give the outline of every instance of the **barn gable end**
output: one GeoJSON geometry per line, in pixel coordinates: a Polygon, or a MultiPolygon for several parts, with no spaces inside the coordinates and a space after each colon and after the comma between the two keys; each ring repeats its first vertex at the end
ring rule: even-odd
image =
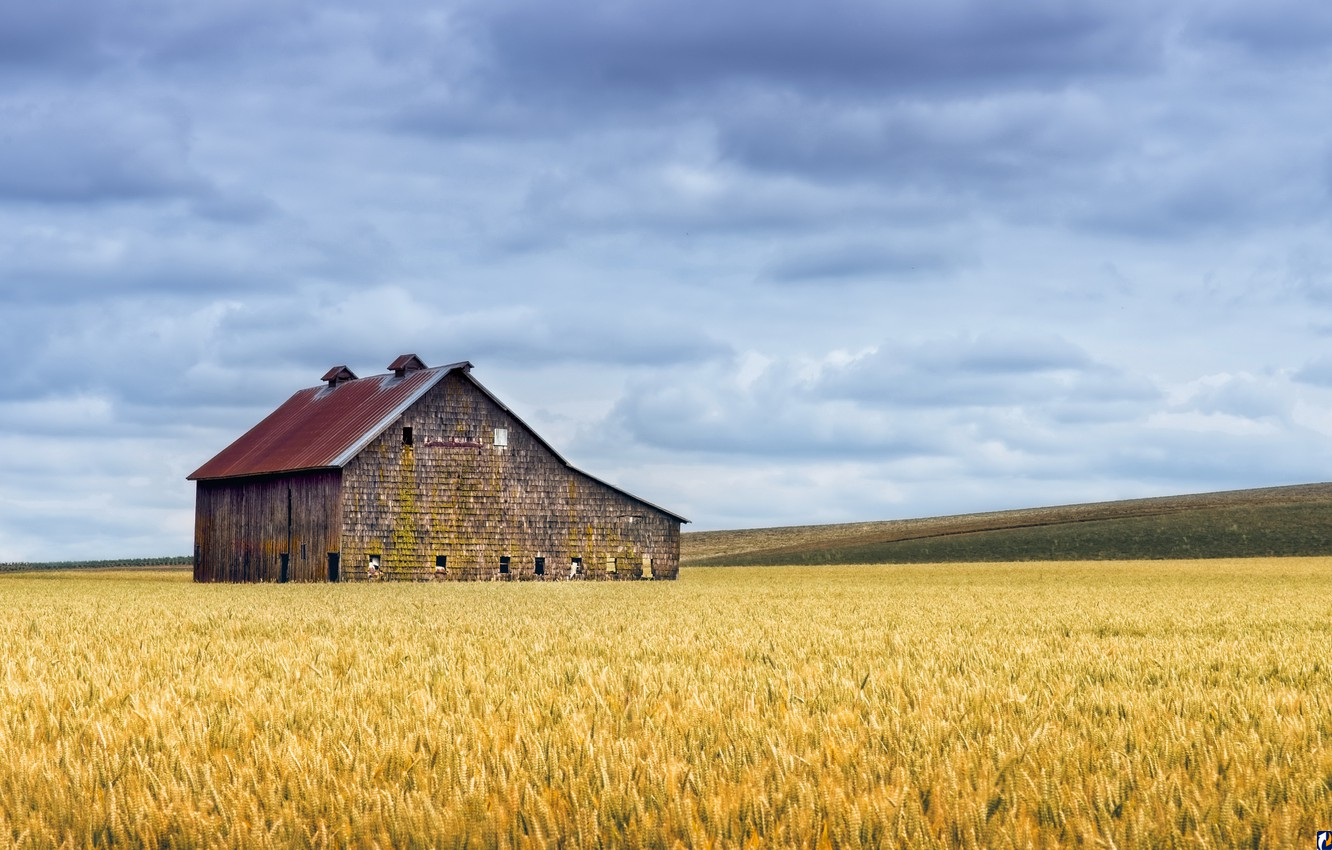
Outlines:
{"type": "Polygon", "coordinates": [[[509,557],[511,578],[534,577],[539,557],[546,576],[567,575],[575,557],[581,560],[585,577],[642,578],[647,557],[647,577],[674,578],[678,569],[679,519],[575,470],[467,375],[454,372],[438,383],[345,467],[343,491],[344,553],[362,567],[377,554],[386,573],[432,570],[439,556],[444,556],[448,577],[464,579],[500,577],[500,557],[509,557]],[[616,558],[615,572],[606,569],[610,557],[616,558]]]}

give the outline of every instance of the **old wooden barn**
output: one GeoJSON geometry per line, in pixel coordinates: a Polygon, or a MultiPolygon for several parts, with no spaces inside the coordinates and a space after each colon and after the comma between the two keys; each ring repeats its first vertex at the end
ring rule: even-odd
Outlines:
{"type": "Polygon", "coordinates": [[[188,477],[197,482],[194,578],[200,582],[343,581],[376,577],[406,579],[675,579],[678,571],[680,525],[687,520],[576,469],[472,376],[468,361],[429,368],[415,355],[402,355],[390,364],[388,373],[359,379],[343,365],[328,370],[323,385],[304,389],[188,477]]]}

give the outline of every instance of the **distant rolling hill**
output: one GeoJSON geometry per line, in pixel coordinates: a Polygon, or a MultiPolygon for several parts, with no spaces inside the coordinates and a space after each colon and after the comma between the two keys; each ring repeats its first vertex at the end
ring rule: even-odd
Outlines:
{"type": "Polygon", "coordinates": [[[682,535],[682,562],[685,566],[960,562],[965,561],[1090,560],[1242,557],[1332,554],[1332,483],[1302,485],[1026,509],[907,520],[686,533],[682,535]]]}

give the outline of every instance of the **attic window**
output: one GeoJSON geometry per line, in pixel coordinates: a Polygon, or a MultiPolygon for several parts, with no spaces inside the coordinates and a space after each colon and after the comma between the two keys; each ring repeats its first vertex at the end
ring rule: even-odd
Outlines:
{"type": "Polygon", "coordinates": [[[404,426],[402,430],[402,441],[404,446],[411,446],[414,444],[413,429],[411,426],[404,426]]]}
{"type": "Polygon", "coordinates": [[[493,435],[493,444],[497,447],[506,447],[508,444],[508,428],[495,428],[493,435]]]}

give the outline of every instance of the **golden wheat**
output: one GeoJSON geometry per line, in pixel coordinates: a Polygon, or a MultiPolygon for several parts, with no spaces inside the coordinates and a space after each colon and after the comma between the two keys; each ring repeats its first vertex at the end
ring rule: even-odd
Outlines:
{"type": "Polygon", "coordinates": [[[1332,828],[1332,620],[1332,560],[1292,560],[855,568],[688,570],[674,583],[201,586],[176,573],[27,574],[0,578],[0,844],[18,847],[530,847],[1216,847],[1311,847],[1315,829],[1332,828]]]}

